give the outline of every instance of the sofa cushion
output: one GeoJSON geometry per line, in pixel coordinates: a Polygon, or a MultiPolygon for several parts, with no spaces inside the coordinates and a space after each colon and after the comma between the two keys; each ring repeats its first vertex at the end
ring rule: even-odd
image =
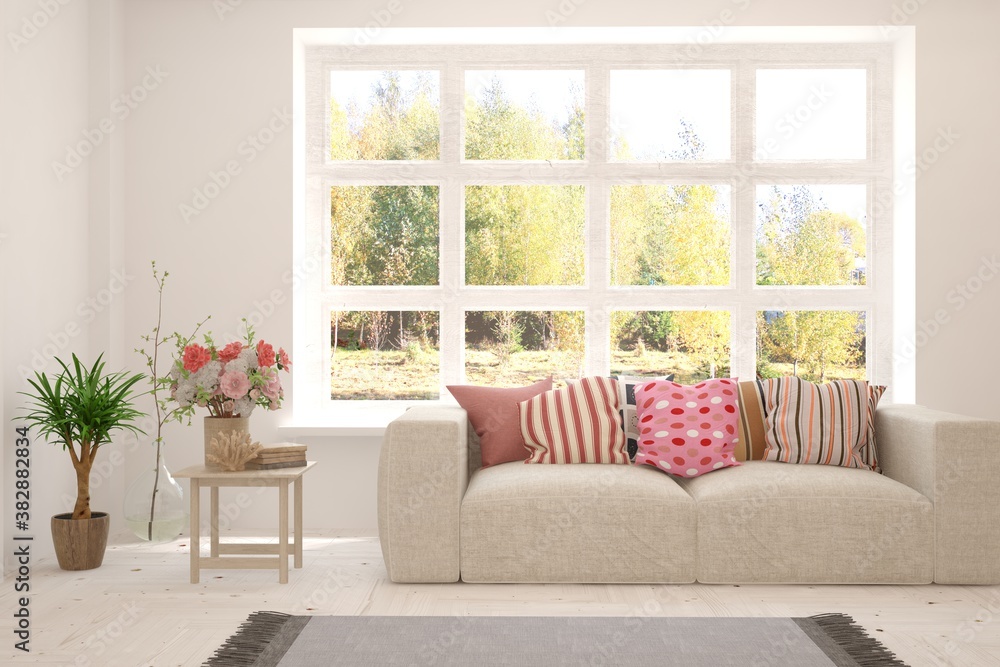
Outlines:
{"type": "Polygon", "coordinates": [[[929,583],[933,575],[933,508],[930,501],[912,488],[869,470],[749,460],[739,467],[728,468],[700,477],[679,480],[679,484],[694,498],[698,507],[698,581],[708,583],[929,583]]]}
{"type": "Polygon", "coordinates": [[[689,583],[694,581],[696,524],[694,500],[671,478],[646,467],[619,465],[528,465],[509,463],[478,470],[471,480],[461,507],[461,567],[463,580],[471,582],[589,582],[594,583],[649,582],[689,583]]]}

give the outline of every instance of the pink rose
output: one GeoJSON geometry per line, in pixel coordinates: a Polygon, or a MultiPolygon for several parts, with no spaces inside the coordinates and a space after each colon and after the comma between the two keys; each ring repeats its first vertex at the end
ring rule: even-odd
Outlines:
{"type": "Polygon", "coordinates": [[[237,340],[226,345],[218,352],[219,360],[226,363],[235,359],[239,356],[243,349],[243,344],[237,340]]]}
{"type": "Polygon", "coordinates": [[[203,346],[196,344],[191,344],[186,346],[183,352],[183,365],[184,369],[191,373],[195,373],[207,364],[211,359],[211,353],[203,346]]]}
{"type": "Polygon", "coordinates": [[[239,399],[245,396],[249,390],[251,385],[249,378],[245,373],[237,371],[230,371],[223,374],[220,378],[220,388],[223,394],[229,398],[234,399],[239,399]]]}
{"type": "Polygon", "coordinates": [[[282,395],[282,389],[280,379],[277,372],[272,369],[268,369],[268,372],[262,376],[266,383],[262,388],[262,393],[271,401],[276,401],[280,399],[282,395]]]}
{"type": "Polygon", "coordinates": [[[290,372],[291,364],[290,358],[286,352],[283,348],[279,348],[278,353],[278,358],[279,368],[286,371],[286,372],[290,372]]]}
{"type": "Polygon", "coordinates": [[[258,364],[261,367],[269,367],[274,365],[276,361],[275,353],[272,345],[268,344],[261,340],[257,344],[258,364]]]}

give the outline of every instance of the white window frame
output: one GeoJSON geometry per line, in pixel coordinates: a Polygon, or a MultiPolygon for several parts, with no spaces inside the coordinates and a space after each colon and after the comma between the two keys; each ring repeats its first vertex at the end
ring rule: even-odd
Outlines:
{"type": "Polygon", "coordinates": [[[441,400],[450,401],[445,385],[464,382],[464,313],[468,310],[583,310],[586,315],[586,369],[589,374],[608,374],[610,361],[608,313],[612,310],[728,310],[731,314],[731,373],[742,378],[755,377],[756,312],[768,310],[864,310],[868,380],[893,387],[893,49],[888,43],[852,43],[752,43],[703,45],[692,59],[690,44],[522,44],[306,45],[302,53],[304,113],[296,140],[296,182],[304,185],[296,216],[305,222],[297,231],[295,283],[296,309],[294,395],[296,414],[382,425],[410,405],[432,401],[329,401],[330,348],[328,340],[331,310],[440,310],[441,400]],[[480,287],[464,285],[464,185],[537,184],[582,184],[587,186],[586,283],[577,287],[480,287]],[[612,185],[651,184],[730,184],[731,199],[730,285],[714,287],[611,287],[608,255],[609,195],[612,185]],[[606,106],[612,69],[731,69],[731,153],[730,160],[690,162],[609,162],[606,106]],[[863,184],[867,186],[866,286],[756,286],[754,238],[757,184],[863,184]],[[466,161],[462,153],[465,69],[584,69],[586,125],[584,161],[466,161]],[[439,285],[431,287],[330,286],[329,191],[333,185],[438,185],[440,230],[439,285]],[[864,160],[755,160],[755,69],[803,68],[865,68],[868,72],[868,133],[864,160]],[[440,157],[439,161],[328,161],[329,70],[431,69],[440,71],[441,111],[440,157]]]}

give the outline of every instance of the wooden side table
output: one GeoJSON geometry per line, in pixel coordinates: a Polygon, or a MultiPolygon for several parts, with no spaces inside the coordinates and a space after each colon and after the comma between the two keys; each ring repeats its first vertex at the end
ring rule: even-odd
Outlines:
{"type": "Polygon", "coordinates": [[[294,568],[301,568],[303,558],[302,547],[303,475],[317,463],[311,460],[303,467],[229,472],[209,469],[202,465],[192,466],[175,473],[174,478],[190,478],[190,531],[191,583],[199,583],[201,569],[278,569],[280,584],[288,583],[288,555],[294,555],[294,568]],[[262,486],[278,488],[278,543],[219,544],[219,487],[257,487],[262,486]],[[210,488],[210,557],[202,557],[200,551],[200,491],[203,486],[210,488]],[[294,541],[289,543],[288,516],[288,486],[294,482],[294,541]],[[275,558],[263,558],[259,556],[273,554],[275,558]]]}

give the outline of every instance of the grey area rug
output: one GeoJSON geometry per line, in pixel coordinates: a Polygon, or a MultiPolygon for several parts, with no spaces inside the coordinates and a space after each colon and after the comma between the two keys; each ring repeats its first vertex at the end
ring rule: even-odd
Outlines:
{"type": "Polygon", "coordinates": [[[536,617],[485,616],[453,617],[385,616],[296,616],[264,611],[253,613],[207,663],[207,667],[293,667],[431,665],[486,667],[501,666],[657,666],[670,665],[698,667],[874,667],[906,665],[844,614],[827,614],[806,618],[536,617]]]}

